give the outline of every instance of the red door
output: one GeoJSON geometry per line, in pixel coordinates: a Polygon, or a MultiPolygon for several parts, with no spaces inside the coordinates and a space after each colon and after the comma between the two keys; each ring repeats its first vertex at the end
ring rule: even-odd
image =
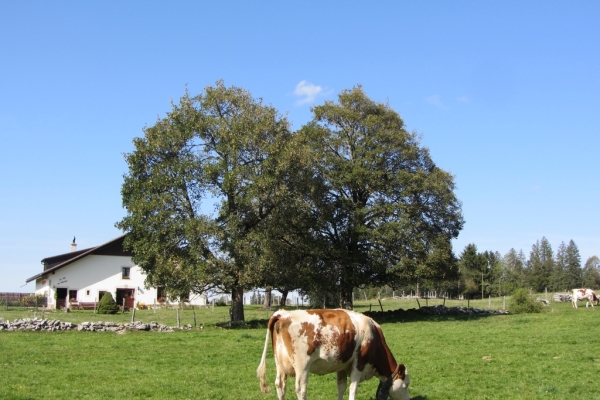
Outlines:
{"type": "Polygon", "coordinates": [[[135,302],[134,295],[134,289],[117,289],[117,294],[116,292],[117,299],[117,303],[120,307],[124,304],[126,309],[130,309],[134,307],[134,300],[135,302]]]}

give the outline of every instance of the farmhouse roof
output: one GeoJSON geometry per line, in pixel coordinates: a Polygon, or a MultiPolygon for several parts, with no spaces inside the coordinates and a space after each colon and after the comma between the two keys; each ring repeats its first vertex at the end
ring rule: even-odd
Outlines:
{"type": "Polygon", "coordinates": [[[123,256],[132,256],[131,251],[126,251],[123,247],[123,242],[126,235],[122,235],[102,245],[90,248],[49,257],[42,259],[41,261],[44,266],[44,271],[27,279],[26,284],[51,273],[76,261],[93,254],[98,255],[123,256]]]}

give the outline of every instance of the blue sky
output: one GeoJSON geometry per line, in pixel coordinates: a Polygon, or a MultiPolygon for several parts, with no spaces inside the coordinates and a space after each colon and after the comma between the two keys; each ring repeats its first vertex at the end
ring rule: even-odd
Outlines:
{"type": "Polygon", "coordinates": [[[369,4],[355,1],[307,2],[171,2],[143,1],[67,2],[1,1],[0,10],[0,291],[34,291],[34,284],[21,287],[27,278],[41,272],[41,259],[68,251],[74,235],[80,249],[99,245],[121,234],[113,225],[124,216],[119,192],[126,166],[122,154],[132,150],[132,140],[169,110],[171,100],[177,101],[187,88],[192,95],[219,80],[244,88],[282,111],[297,129],[311,118],[310,105],[334,99],[341,90],[360,84],[372,99],[388,103],[401,114],[408,128],[421,134],[437,165],[454,174],[466,224],[454,246],[457,254],[470,242],[480,249],[505,253],[512,248],[529,253],[534,242],[545,236],[556,250],[560,242],[576,241],[584,264],[589,256],[600,255],[599,180],[600,118],[600,2],[592,1],[451,1],[386,1],[369,4]]]}

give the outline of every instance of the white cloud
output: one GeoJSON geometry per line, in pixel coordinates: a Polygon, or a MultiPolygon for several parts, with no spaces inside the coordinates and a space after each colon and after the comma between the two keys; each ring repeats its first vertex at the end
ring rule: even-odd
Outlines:
{"type": "Polygon", "coordinates": [[[432,95],[426,98],[426,101],[435,106],[443,109],[446,108],[442,101],[441,100],[441,96],[436,94],[434,95],[432,95]]]}
{"type": "Polygon", "coordinates": [[[314,103],[315,97],[323,92],[323,88],[321,86],[315,85],[305,80],[303,80],[297,84],[295,90],[293,94],[301,98],[295,103],[299,105],[310,103],[314,103]]]}
{"type": "Polygon", "coordinates": [[[470,102],[470,99],[468,97],[464,96],[458,96],[456,100],[460,102],[466,103],[470,102]]]}

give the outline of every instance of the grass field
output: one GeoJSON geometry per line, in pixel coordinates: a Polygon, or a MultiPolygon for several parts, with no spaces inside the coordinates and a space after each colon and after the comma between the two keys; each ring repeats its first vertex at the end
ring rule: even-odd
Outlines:
{"type": "MultiPolygon", "coordinates": [[[[82,332],[0,332],[0,399],[39,399],[62,398],[93,399],[277,399],[273,385],[275,368],[271,354],[268,358],[267,375],[272,392],[261,394],[255,372],[260,359],[265,336],[265,329],[243,329],[227,330],[214,327],[214,323],[227,320],[227,307],[217,307],[213,313],[211,309],[196,309],[197,323],[205,326],[204,330],[178,331],[173,333],[129,332],[125,334],[82,332]]],[[[420,400],[453,399],[600,399],[598,376],[600,369],[600,308],[574,310],[569,303],[554,303],[541,314],[504,315],[478,318],[430,317],[415,321],[381,323],[388,343],[397,360],[407,365],[411,376],[411,398],[420,400]]],[[[335,374],[321,377],[312,375],[309,381],[308,396],[311,400],[336,398],[335,374]]],[[[128,322],[132,317],[127,313],[114,316],[95,315],[90,312],[59,313],[45,317],[73,322],[94,321],[128,322]]],[[[136,320],[155,321],[172,326],[177,324],[174,310],[151,311],[143,310],[136,313],[136,320]]],[[[375,379],[361,383],[358,400],[373,399],[377,384],[375,379]]],[[[417,307],[415,300],[387,301],[382,302],[384,309],[417,307]]],[[[0,311],[0,317],[10,320],[33,315],[27,311],[0,311]]],[[[245,318],[266,318],[267,312],[257,307],[248,307],[245,318]]],[[[193,313],[186,309],[181,316],[182,324],[193,323],[193,313]]],[[[469,303],[473,307],[488,308],[488,300],[469,303]]],[[[288,383],[288,399],[294,399],[293,382],[288,383]]],[[[356,304],[359,311],[369,310],[369,302],[356,304]]],[[[502,308],[502,299],[497,299],[492,308],[502,308]]],[[[372,310],[379,310],[379,303],[374,300],[372,310]]],[[[447,301],[446,306],[457,305],[447,301]]]]}

